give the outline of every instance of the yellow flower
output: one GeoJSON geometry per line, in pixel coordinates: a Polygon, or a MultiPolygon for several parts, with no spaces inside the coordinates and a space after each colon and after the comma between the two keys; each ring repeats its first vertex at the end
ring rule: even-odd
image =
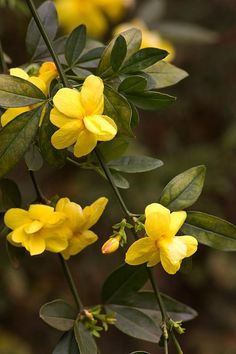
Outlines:
{"type": "Polygon", "coordinates": [[[70,201],[68,198],[61,198],[57,203],[56,207],[56,211],[62,213],[66,216],[66,225],[68,226],[72,233],[68,241],[68,247],[64,250],[63,250],[62,254],[65,259],[69,259],[70,256],[78,254],[80,252],[86,247],[90,245],[96,241],[98,237],[93,231],[89,230],[98,220],[102,214],[108,201],[106,197],[101,197],[92,204],[82,209],[80,205],[70,201]]]}
{"type": "MultiPolygon", "coordinates": [[[[38,76],[29,76],[23,69],[19,68],[14,68],[10,69],[10,75],[14,76],[19,77],[30,82],[40,89],[47,96],[49,89],[50,85],[53,79],[58,75],[56,67],[53,62],[46,62],[41,65],[39,71],[38,76]]],[[[29,111],[35,107],[35,105],[31,106],[27,106],[7,109],[1,116],[1,123],[2,127],[3,127],[18,116],[23,113],[29,111]]],[[[40,124],[41,124],[43,117],[42,113],[40,124]]]]}
{"type": "Polygon", "coordinates": [[[162,38],[157,32],[158,31],[150,31],[144,22],[139,19],[135,19],[129,23],[123,23],[119,25],[115,28],[114,34],[116,35],[133,27],[140,29],[142,33],[142,37],[141,48],[152,47],[154,47],[165,50],[169,53],[167,57],[164,60],[168,62],[174,61],[173,60],[175,56],[175,50],[171,42],[162,38]]]}
{"type": "Polygon", "coordinates": [[[109,254],[113,253],[118,249],[120,245],[120,240],[121,238],[118,234],[117,236],[109,238],[103,245],[101,250],[103,254],[109,254]]]}
{"type": "Polygon", "coordinates": [[[198,242],[193,236],[175,236],[185,221],[187,215],[185,211],[179,211],[170,213],[170,210],[157,203],[154,203],[147,206],[145,210],[146,221],[145,222],[145,228],[147,236],[136,241],[131,245],[126,254],[126,263],[133,265],[139,265],[147,262],[147,266],[151,267],[160,262],[167,273],[174,274],[179,270],[182,260],[186,257],[193,255],[196,251],[198,242]]]}
{"type": "Polygon", "coordinates": [[[114,121],[109,117],[105,115],[102,115],[104,108],[104,97],[103,93],[104,87],[103,82],[100,78],[90,74],[85,80],[80,93],[77,89],[64,88],[60,89],[53,98],[53,102],[55,107],[51,110],[50,119],[53,124],[59,128],[52,136],[51,140],[53,146],[57,149],[64,149],[74,144],[74,154],[77,158],[88,154],[94,149],[97,144],[97,141],[107,141],[113,139],[117,132],[117,127],[114,121]]]}
{"type": "Polygon", "coordinates": [[[9,209],[5,214],[4,221],[7,227],[13,230],[12,232],[8,234],[7,238],[9,242],[16,246],[20,246],[24,247],[29,251],[31,256],[40,254],[47,250],[56,253],[63,251],[68,245],[68,239],[71,235],[70,229],[65,224],[66,217],[63,213],[54,211],[54,208],[46,205],[36,204],[31,204],[28,211],[18,208],[9,209]]]}
{"type": "Polygon", "coordinates": [[[109,23],[108,19],[114,22],[119,20],[123,15],[126,9],[129,5],[127,0],[60,0],[55,0],[55,3],[57,10],[59,18],[59,22],[64,29],[67,33],[71,32],[74,28],[83,23],[86,25],[88,33],[90,36],[98,38],[102,37],[109,28],[109,23]]]}

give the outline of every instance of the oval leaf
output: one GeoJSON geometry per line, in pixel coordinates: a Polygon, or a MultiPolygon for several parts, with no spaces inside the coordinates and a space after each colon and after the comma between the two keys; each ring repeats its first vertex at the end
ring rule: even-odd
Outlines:
{"type": "Polygon", "coordinates": [[[195,237],[199,242],[210,247],[224,251],[236,251],[236,226],[222,219],[215,216],[200,212],[195,211],[187,212],[187,218],[185,224],[181,228],[184,234],[191,235],[195,237]]]}
{"type": "Polygon", "coordinates": [[[162,166],[163,162],[160,160],[153,158],[145,156],[125,156],[116,160],[110,161],[108,164],[109,167],[117,171],[119,171],[127,173],[138,173],[143,172],[150,171],[162,166]]]}
{"type": "Polygon", "coordinates": [[[121,70],[122,73],[134,73],[142,70],[152,65],[158,61],[164,59],[168,54],[168,52],[164,50],[156,48],[145,48],[141,49],[130,57],[121,70]]]}
{"type": "Polygon", "coordinates": [[[115,184],[118,188],[124,189],[128,189],[130,186],[130,185],[127,179],[120,174],[112,170],[110,171],[113,177],[113,180],[115,184]]]}
{"type": "Polygon", "coordinates": [[[161,62],[156,63],[143,71],[151,77],[151,84],[149,84],[149,89],[158,89],[174,85],[188,76],[187,72],[181,69],[180,69],[173,65],[164,61],[159,61],[161,62]]]}
{"type": "Polygon", "coordinates": [[[65,57],[70,67],[73,67],[78,61],[81,54],[85,47],[86,41],[86,29],[85,25],[80,25],[72,31],[72,32],[67,40],[66,44],[65,53],[65,57]]]}
{"type": "Polygon", "coordinates": [[[164,189],[161,195],[159,202],[163,205],[167,207],[172,211],[184,209],[194,204],[200,195],[204,184],[206,168],[202,165],[200,165],[189,169],[178,175],[169,182],[164,189]]]}
{"type": "Polygon", "coordinates": [[[54,350],[53,350],[52,354],[80,354],[77,343],[75,339],[74,332],[75,331],[71,330],[63,334],[54,350]]]}
{"type": "Polygon", "coordinates": [[[25,154],[25,156],[24,156],[26,164],[28,168],[28,170],[33,171],[37,171],[42,168],[43,164],[43,160],[39,150],[37,146],[34,144],[32,144],[25,154]]]}
{"type": "Polygon", "coordinates": [[[30,145],[34,139],[38,129],[40,117],[42,111],[42,107],[38,107],[38,108],[22,114],[17,117],[5,126],[0,132],[0,142],[1,140],[0,149],[0,178],[10,171],[18,162],[23,156],[28,149],[30,145]]]}
{"type": "Polygon", "coordinates": [[[114,72],[118,72],[126,56],[127,50],[127,45],[125,40],[123,36],[121,35],[119,35],[116,39],[113,47],[111,53],[111,66],[114,72]]]}
{"type": "Polygon", "coordinates": [[[21,78],[9,75],[0,75],[0,106],[7,108],[27,106],[42,102],[47,99],[46,98],[42,91],[38,89],[35,85],[21,78]]]}
{"type": "Polygon", "coordinates": [[[131,94],[132,93],[126,93],[126,97],[136,106],[144,110],[150,110],[150,111],[162,109],[168,106],[175,101],[175,97],[157,92],[153,91],[146,91],[142,92],[139,92],[131,94]]]}
{"type": "Polygon", "coordinates": [[[105,308],[109,312],[115,313],[116,322],[114,323],[115,327],[119,329],[122,332],[132,337],[137,338],[154,343],[158,343],[160,339],[161,335],[161,328],[157,325],[155,323],[151,318],[138,309],[120,305],[110,305],[105,308]]]}
{"type": "Polygon", "coordinates": [[[39,145],[41,153],[46,162],[51,166],[57,168],[59,168],[65,165],[66,161],[67,154],[67,150],[66,149],[62,150],[58,150],[53,147],[51,143],[51,137],[53,134],[57,129],[51,122],[50,119],[50,109],[51,108],[47,107],[42,124],[39,130],[39,145]]]}
{"type": "Polygon", "coordinates": [[[77,315],[74,309],[67,303],[64,300],[58,299],[51,302],[44,304],[40,309],[40,317],[41,319],[52,327],[62,331],[66,331],[70,330],[73,326],[75,321],[76,315],[77,315]]]}
{"type": "Polygon", "coordinates": [[[123,92],[126,93],[140,92],[144,91],[147,85],[147,81],[144,77],[136,75],[137,76],[133,75],[135,76],[128,77],[123,80],[119,86],[118,90],[123,92]]]}
{"type": "Polygon", "coordinates": [[[102,291],[102,298],[103,302],[108,303],[114,303],[112,304],[118,303],[126,296],[135,291],[137,291],[144,286],[148,278],[147,270],[145,265],[137,266],[130,266],[125,264],[120,267],[110,274],[104,283],[102,291]]]}
{"type": "Polygon", "coordinates": [[[96,354],[97,352],[97,346],[95,341],[92,335],[91,334],[85,327],[82,323],[77,320],[75,324],[74,329],[75,336],[79,349],[80,354],[92,354],[92,353],[96,354]]]}
{"type": "MultiPolygon", "coordinates": [[[[50,40],[52,40],[55,38],[58,28],[57,14],[55,6],[52,1],[45,1],[37,10],[38,14],[41,19],[44,28],[50,40]]],[[[44,39],[43,39],[39,30],[33,18],[32,18],[30,22],[27,30],[26,39],[26,45],[29,55],[34,59],[41,55],[44,51],[45,53],[46,45],[44,39]]]]}
{"type": "Polygon", "coordinates": [[[104,114],[109,116],[110,117],[114,120],[118,127],[119,133],[129,136],[133,137],[133,134],[130,127],[131,122],[132,110],[127,100],[122,96],[110,87],[106,86],[104,92],[105,106],[104,110],[104,114]]]}

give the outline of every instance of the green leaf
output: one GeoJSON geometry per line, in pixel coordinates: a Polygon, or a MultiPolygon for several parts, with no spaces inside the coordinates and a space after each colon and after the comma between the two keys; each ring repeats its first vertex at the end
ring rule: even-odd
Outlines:
{"type": "Polygon", "coordinates": [[[77,343],[75,339],[74,332],[75,331],[71,330],[63,334],[54,350],[53,350],[52,354],[80,354],[77,343]]]}
{"type": "Polygon", "coordinates": [[[40,318],[45,322],[52,327],[62,331],[67,331],[71,329],[74,325],[75,319],[77,314],[76,313],[74,309],[67,303],[63,300],[59,299],[57,299],[43,305],[40,309],[40,318]]]}
{"type": "Polygon", "coordinates": [[[82,80],[83,80],[88,76],[92,74],[89,70],[84,69],[80,67],[75,67],[73,68],[72,69],[73,73],[75,73],[77,77],[78,78],[82,80]]]}
{"type": "Polygon", "coordinates": [[[24,156],[26,164],[28,168],[28,170],[33,171],[37,171],[42,168],[43,164],[43,160],[39,150],[37,146],[34,144],[32,144],[27,151],[24,156]]]}
{"type": "Polygon", "coordinates": [[[131,93],[127,94],[126,95],[126,96],[133,104],[139,108],[146,110],[157,110],[162,109],[168,106],[175,101],[175,97],[157,92],[153,91],[145,91],[143,92],[139,92],[132,94],[131,93]]]}
{"type": "Polygon", "coordinates": [[[124,156],[116,160],[110,161],[108,164],[109,168],[111,168],[117,171],[128,173],[138,173],[143,172],[150,171],[162,166],[163,162],[160,160],[153,158],[145,156],[124,156]]]}
{"type": "Polygon", "coordinates": [[[164,50],[156,48],[144,48],[139,50],[139,51],[135,53],[128,59],[124,65],[121,70],[122,73],[134,73],[142,70],[165,58],[168,54],[168,52],[164,50]]]}
{"type": "Polygon", "coordinates": [[[13,181],[9,179],[1,179],[0,182],[0,212],[4,212],[11,208],[18,207],[22,206],[21,205],[21,194],[19,189],[16,183],[13,181]]]}
{"type": "Polygon", "coordinates": [[[114,72],[118,72],[126,56],[127,52],[127,46],[125,38],[121,35],[119,35],[116,39],[113,47],[111,53],[111,66],[114,72]]]}
{"type": "Polygon", "coordinates": [[[185,223],[180,230],[185,234],[194,236],[199,242],[210,247],[224,251],[236,251],[236,226],[229,222],[215,216],[200,212],[195,211],[187,212],[187,218],[185,223]]]}
{"type": "Polygon", "coordinates": [[[171,64],[164,61],[159,61],[159,62],[155,64],[144,70],[144,72],[150,76],[151,78],[151,84],[149,85],[149,89],[158,89],[174,85],[188,76],[187,72],[171,64]]]}
{"type": "MultiPolygon", "coordinates": [[[[152,291],[143,291],[130,293],[128,295],[124,295],[122,299],[121,297],[116,304],[129,306],[132,307],[137,308],[142,311],[147,315],[159,322],[161,321],[161,313],[155,295],[152,291]]],[[[196,311],[190,307],[170,297],[165,294],[161,294],[162,299],[167,312],[170,318],[176,321],[188,321],[194,319],[197,315],[196,311]]]]}
{"type": "Polygon", "coordinates": [[[104,51],[104,47],[99,47],[91,49],[84,54],[79,58],[78,64],[89,64],[89,62],[93,62],[95,60],[100,59],[104,51]]]}
{"type": "Polygon", "coordinates": [[[92,335],[91,334],[80,321],[77,320],[75,323],[74,330],[75,336],[79,349],[80,354],[97,354],[97,346],[95,341],[92,335]]]}
{"type": "Polygon", "coordinates": [[[40,117],[42,112],[42,107],[38,107],[30,111],[23,113],[17,117],[5,126],[0,132],[0,142],[1,140],[0,148],[0,178],[9,172],[18,162],[24,155],[33,141],[36,135],[38,129],[40,117]]]}
{"type": "Polygon", "coordinates": [[[118,90],[125,93],[129,93],[140,92],[144,91],[147,85],[147,81],[144,77],[136,75],[130,77],[128,77],[124,79],[121,83],[118,88],[118,90]]]}
{"type": "Polygon", "coordinates": [[[50,121],[50,111],[49,107],[47,107],[43,120],[42,124],[39,130],[39,145],[41,153],[46,162],[51,166],[57,168],[59,168],[65,165],[66,161],[67,154],[67,150],[59,150],[54,148],[51,143],[51,137],[53,134],[57,129],[50,121]]]}
{"type": "Polygon", "coordinates": [[[124,138],[118,137],[110,141],[100,143],[99,145],[99,149],[102,155],[106,162],[117,158],[124,154],[127,149],[129,144],[124,138]]]}
{"type": "MultiPolygon", "coordinates": [[[[142,39],[142,36],[141,31],[135,28],[132,28],[128,30],[121,33],[119,34],[123,36],[125,40],[127,45],[127,49],[126,60],[132,55],[136,52],[137,52],[140,47],[142,39]]],[[[98,68],[98,75],[103,77],[107,77],[113,73],[113,71],[111,67],[111,55],[112,51],[116,38],[116,36],[108,45],[105,49],[101,58],[98,68]]]]}
{"type": "Polygon", "coordinates": [[[86,29],[85,25],[80,25],[72,31],[67,40],[65,50],[65,57],[70,67],[73,67],[78,61],[81,54],[85,47],[86,41],[86,29]]]}
{"type": "Polygon", "coordinates": [[[113,180],[115,184],[118,188],[124,189],[128,189],[130,186],[130,185],[127,179],[120,174],[115,171],[112,170],[110,171],[113,177],[113,180]]]}
{"type": "Polygon", "coordinates": [[[140,118],[139,117],[139,113],[136,107],[130,102],[128,103],[130,104],[132,111],[131,124],[131,128],[133,129],[137,127],[139,123],[140,118]]]}
{"type": "Polygon", "coordinates": [[[7,108],[27,106],[42,102],[46,100],[45,96],[41,90],[31,83],[21,78],[13,76],[1,74],[0,77],[0,106],[7,108]]]}
{"type": "Polygon", "coordinates": [[[148,279],[148,275],[147,270],[145,265],[137,266],[132,266],[124,264],[111,273],[106,280],[103,286],[102,293],[102,301],[106,303],[111,303],[115,304],[122,300],[126,296],[142,288],[148,279]]]}
{"type": "Polygon", "coordinates": [[[160,197],[159,202],[166,207],[173,211],[176,210],[181,210],[186,208],[194,204],[201,194],[204,183],[206,170],[205,166],[201,165],[189,169],[182,173],[178,175],[169,182],[164,189],[160,197]]]}
{"type": "Polygon", "coordinates": [[[161,328],[148,316],[144,313],[138,309],[120,305],[110,305],[105,307],[108,312],[115,313],[116,322],[114,323],[115,327],[124,333],[132,337],[137,338],[154,343],[158,343],[160,339],[161,335],[161,328]]]}
{"type": "Polygon", "coordinates": [[[104,114],[107,115],[112,118],[115,122],[117,124],[119,133],[129,136],[133,137],[133,134],[130,127],[131,122],[132,110],[128,102],[125,98],[110,87],[106,86],[104,90],[104,104],[105,102],[104,114]]]}
{"type": "MultiPolygon", "coordinates": [[[[55,38],[58,28],[57,14],[55,6],[52,1],[45,1],[37,10],[38,14],[41,19],[43,26],[50,40],[52,40],[55,38]]],[[[26,46],[29,54],[32,58],[32,60],[37,58],[43,52],[45,52],[46,45],[36,24],[33,18],[32,18],[29,24],[26,35],[26,46]]]]}

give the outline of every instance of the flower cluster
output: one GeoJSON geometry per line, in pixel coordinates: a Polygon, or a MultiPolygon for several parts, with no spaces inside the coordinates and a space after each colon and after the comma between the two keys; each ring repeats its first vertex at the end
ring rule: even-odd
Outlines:
{"type": "MultiPolygon", "coordinates": [[[[50,85],[53,79],[57,77],[58,73],[55,64],[52,62],[44,62],[40,67],[37,76],[33,75],[34,76],[29,76],[26,71],[20,68],[10,68],[10,75],[15,76],[21,78],[30,82],[40,89],[47,96],[49,89],[50,85]]],[[[1,123],[2,127],[3,127],[22,113],[29,111],[35,107],[33,106],[26,106],[22,107],[14,108],[9,108],[2,114],[1,119],[1,123]]]]}
{"type": "Polygon", "coordinates": [[[57,203],[55,209],[51,206],[39,204],[31,204],[28,210],[17,208],[12,208],[7,211],[4,217],[4,221],[7,227],[12,230],[7,237],[9,242],[16,246],[23,247],[30,252],[31,256],[43,253],[45,250],[56,253],[62,252],[63,257],[67,259],[72,255],[79,253],[83,249],[97,240],[97,235],[90,229],[98,220],[102,214],[108,201],[106,197],[101,197],[92,204],[82,209],[81,206],[71,201],[67,198],[61,198],[57,203]]]}
{"type": "Polygon", "coordinates": [[[86,25],[89,35],[99,38],[103,36],[109,27],[109,23],[108,19],[113,22],[117,21],[122,17],[124,13],[126,8],[132,4],[132,0],[112,0],[114,1],[106,0],[55,0],[55,4],[57,9],[60,24],[66,32],[70,32],[77,26],[82,23],[86,25]]]}
{"type": "Polygon", "coordinates": [[[145,224],[145,228],[147,236],[136,241],[131,245],[126,254],[126,263],[133,265],[137,265],[147,263],[148,268],[154,266],[160,262],[167,273],[171,274],[175,274],[180,268],[182,260],[186,257],[189,257],[196,252],[198,243],[194,237],[190,236],[175,236],[185,221],[187,215],[185,211],[179,211],[170,213],[170,210],[157,203],[152,203],[146,207],[145,212],[146,219],[145,224]]]}
{"type": "Polygon", "coordinates": [[[59,128],[52,136],[52,145],[57,149],[64,149],[74,144],[74,154],[77,158],[88,154],[94,149],[97,144],[97,141],[108,141],[114,138],[117,132],[117,127],[115,123],[110,117],[103,115],[104,107],[104,93],[103,95],[104,85],[102,79],[93,75],[89,75],[84,82],[80,92],[76,89],[64,88],[60,89],[53,98],[54,108],[51,110],[50,119],[53,124],[59,128]]]}

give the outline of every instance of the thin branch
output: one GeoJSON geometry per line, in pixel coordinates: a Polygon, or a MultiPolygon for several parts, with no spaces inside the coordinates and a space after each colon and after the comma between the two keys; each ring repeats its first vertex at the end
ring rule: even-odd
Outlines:
{"type": "Polygon", "coordinates": [[[68,81],[58,57],[48,36],[45,30],[42,22],[39,15],[38,16],[37,10],[32,0],[26,0],[27,4],[34,19],[41,34],[54,61],[58,71],[60,77],[62,82],[65,87],[70,87],[69,81],[68,81]]]}
{"type": "Polygon", "coordinates": [[[49,205],[51,203],[50,200],[47,199],[42,192],[38,183],[35,176],[34,172],[31,170],[29,170],[29,173],[35,190],[37,198],[38,201],[49,205]]]}

